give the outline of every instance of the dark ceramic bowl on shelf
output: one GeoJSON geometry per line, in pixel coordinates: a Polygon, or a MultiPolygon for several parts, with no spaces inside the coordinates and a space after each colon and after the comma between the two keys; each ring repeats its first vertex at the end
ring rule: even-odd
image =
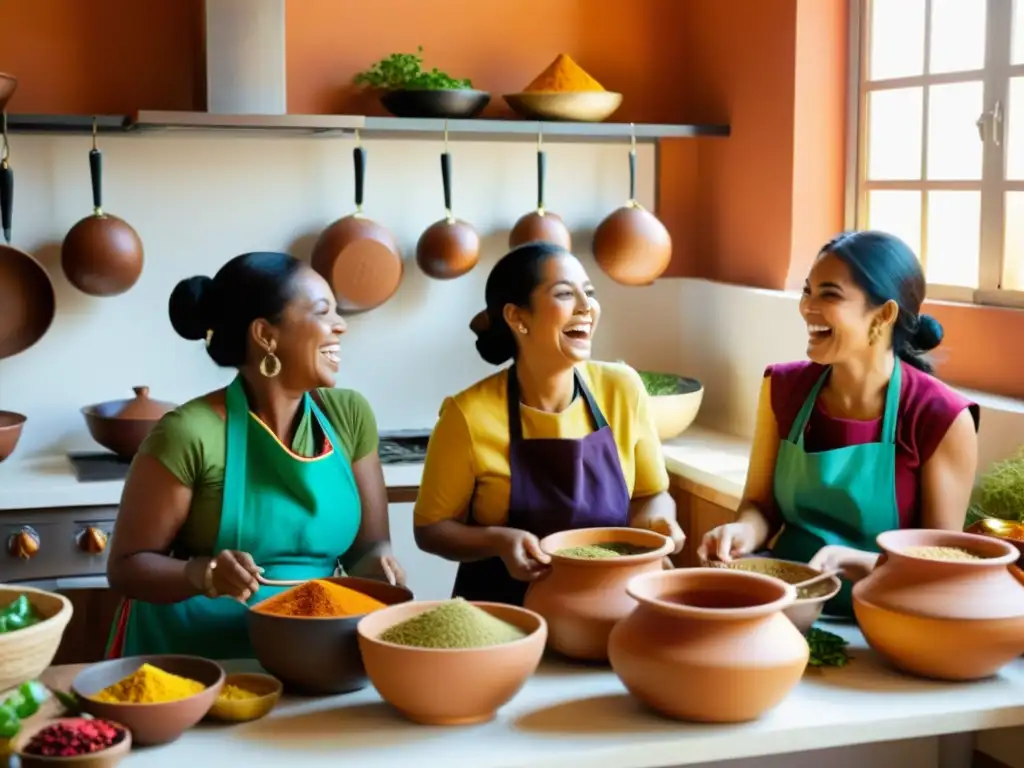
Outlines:
{"type": "MultiPolygon", "coordinates": [[[[356,691],[369,684],[359,649],[356,628],[363,615],[344,617],[292,617],[260,612],[256,603],[248,612],[248,627],[250,640],[257,659],[265,670],[280,680],[289,691],[309,695],[327,695],[356,691]]],[[[333,577],[325,580],[364,594],[389,606],[413,601],[413,593],[406,588],[375,580],[352,577],[333,577]]]]}
{"type": "Polygon", "coordinates": [[[11,456],[16,447],[22,432],[23,426],[27,419],[24,415],[16,412],[0,410],[0,463],[11,456]]]}
{"type": "Polygon", "coordinates": [[[476,117],[489,103],[491,96],[488,92],[472,89],[432,90],[409,90],[397,89],[383,92],[379,99],[386,110],[397,117],[412,118],[442,118],[463,119],[476,117]]]}

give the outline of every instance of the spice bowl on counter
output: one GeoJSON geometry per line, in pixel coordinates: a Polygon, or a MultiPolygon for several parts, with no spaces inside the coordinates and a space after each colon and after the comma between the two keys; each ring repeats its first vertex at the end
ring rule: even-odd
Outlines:
{"type": "Polygon", "coordinates": [[[429,725],[469,725],[493,720],[498,710],[516,695],[540,664],[547,638],[547,623],[538,613],[517,606],[455,599],[446,601],[422,601],[393,606],[365,616],[358,625],[359,644],[368,676],[381,697],[411,721],[429,725]]]}
{"type": "Polygon", "coordinates": [[[181,655],[151,655],[121,658],[91,665],[74,677],[71,689],[83,711],[95,717],[121,723],[131,731],[135,742],[140,745],[158,745],[171,742],[200,721],[209,711],[224,684],[225,672],[216,662],[201,657],[181,655]]]}
{"type": "Polygon", "coordinates": [[[237,673],[227,675],[220,693],[215,700],[208,714],[209,718],[226,722],[245,722],[259,719],[270,713],[282,694],[283,688],[281,681],[271,675],[256,673],[237,673]]]}
{"type": "Polygon", "coordinates": [[[72,717],[68,718],[47,719],[24,726],[12,743],[12,753],[17,755],[22,768],[45,768],[49,766],[72,766],[76,768],[110,768],[118,764],[129,754],[132,744],[131,731],[119,723],[107,720],[72,717]]]}
{"type": "Polygon", "coordinates": [[[880,534],[876,539],[882,554],[873,572],[853,586],[853,603],[856,619],[869,646],[895,667],[913,676],[950,681],[979,680],[993,675],[1024,652],[1024,586],[1014,573],[1019,551],[1005,540],[961,532],[934,530],[895,530],[880,534]]]}
{"type": "MultiPolygon", "coordinates": [[[[37,677],[52,663],[73,613],[72,603],[63,595],[34,588],[11,585],[0,585],[0,670],[0,692],[37,677]]],[[[27,537],[24,547],[38,547],[38,541],[27,537]]],[[[22,546],[16,537],[28,535],[23,532],[12,537],[14,545],[22,546]]],[[[36,552],[26,551],[29,558],[36,552]]]]}
{"type": "Polygon", "coordinates": [[[356,691],[370,684],[360,654],[356,628],[362,617],[390,606],[410,602],[414,597],[407,588],[376,580],[351,577],[333,577],[312,580],[278,593],[251,606],[247,618],[249,635],[257,660],[265,670],[279,679],[288,690],[310,695],[326,695],[356,691]]]}
{"type": "Polygon", "coordinates": [[[965,529],[965,532],[999,539],[1005,541],[1016,548],[1024,558],[1024,524],[1014,521],[991,518],[984,518],[973,523],[965,529]]]}
{"type": "Polygon", "coordinates": [[[689,568],[643,574],[629,582],[628,592],[638,603],[637,608],[615,626],[609,639],[609,657],[613,670],[634,697],[657,712],[678,720],[714,723],[734,723],[754,720],[781,702],[798,683],[807,666],[811,651],[803,635],[782,612],[796,601],[796,588],[778,579],[760,574],[723,568],[689,568]]]}

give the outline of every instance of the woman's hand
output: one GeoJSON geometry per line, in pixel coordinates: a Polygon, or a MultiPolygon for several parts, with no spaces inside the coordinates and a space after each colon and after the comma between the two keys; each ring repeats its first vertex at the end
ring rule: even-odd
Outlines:
{"type": "Polygon", "coordinates": [[[406,586],[406,573],[392,552],[389,544],[379,544],[358,560],[348,573],[352,576],[383,581],[393,585],[406,586]]]}
{"type": "Polygon", "coordinates": [[[856,582],[869,574],[873,569],[878,559],[878,555],[853,548],[839,545],[828,545],[821,548],[811,559],[808,564],[811,568],[824,572],[829,571],[841,571],[844,578],[852,582],[856,582]]]}
{"type": "Polygon", "coordinates": [[[674,516],[666,516],[658,515],[646,516],[642,515],[633,520],[632,527],[649,530],[667,537],[673,541],[673,554],[677,554],[684,548],[686,536],[674,516]]]}
{"type": "Polygon", "coordinates": [[[258,591],[259,584],[256,578],[264,570],[255,564],[250,554],[235,550],[223,550],[214,559],[191,560],[201,567],[201,571],[193,575],[188,573],[190,582],[204,594],[209,594],[211,587],[214,597],[226,596],[245,603],[258,591]]]}
{"type": "Polygon", "coordinates": [[[698,557],[703,564],[713,560],[724,562],[730,562],[734,559],[752,553],[757,545],[757,532],[752,524],[745,522],[736,522],[719,526],[706,533],[697,551],[698,557]]]}
{"type": "Polygon", "coordinates": [[[550,557],[542,551],[537,537],[533,534],[522,530],[502,527],[493,529],[497,537],[495,549],[511,576],[520,581],[534,581],[546,572],[550,563],[550,557]]]}

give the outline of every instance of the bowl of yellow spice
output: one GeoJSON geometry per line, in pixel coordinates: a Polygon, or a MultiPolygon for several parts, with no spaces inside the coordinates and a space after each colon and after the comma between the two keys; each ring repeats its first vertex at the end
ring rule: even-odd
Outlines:
{"type": "Polygon", "coordinates": [[[200,721],[211,708],[224,683],[225,672],[217,662],[195,656],[173,655],[154,655],[122,658],[91,665],[76,676],[72,684],[72,691],[78,700],[83,711],[96,717],[121,723],[131,731],[135,743],[141,745],[159,745],[175,740],[186,730],[200,721]]]}
{"type": "Polygon", "coordinates": [[[223,686],[208,714],[208,718],[228,722],[245,722],[255,720],[265,716],[274,708],[283,691],[282,682],[270,675],[255,673],[236,673],[227,675],[223,686]]]}
{"type": "Polygon", "coordinates": [[[568,55],[563,53],[558,55],[555,60],[520,93],[504,95],[504,99],[514,112],[526,119],[556,121],[600,122],[611,116],[619,107],[622,101],[622,94],[608,91],[568,55]]]}

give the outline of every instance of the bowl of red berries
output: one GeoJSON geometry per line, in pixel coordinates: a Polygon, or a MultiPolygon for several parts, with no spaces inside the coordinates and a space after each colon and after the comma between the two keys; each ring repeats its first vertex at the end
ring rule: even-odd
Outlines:
{"type": "Polygon", "coordinates": [[[85,717],[71,717],[47,720],[25,725],[12,742],[11,751],[18,756],[22,768],[45,768],[58,765],[79,768],[109,768],[116,765],[130,752],[132,741],[130,731],[122,725],[108,720],[85,717]]]}

